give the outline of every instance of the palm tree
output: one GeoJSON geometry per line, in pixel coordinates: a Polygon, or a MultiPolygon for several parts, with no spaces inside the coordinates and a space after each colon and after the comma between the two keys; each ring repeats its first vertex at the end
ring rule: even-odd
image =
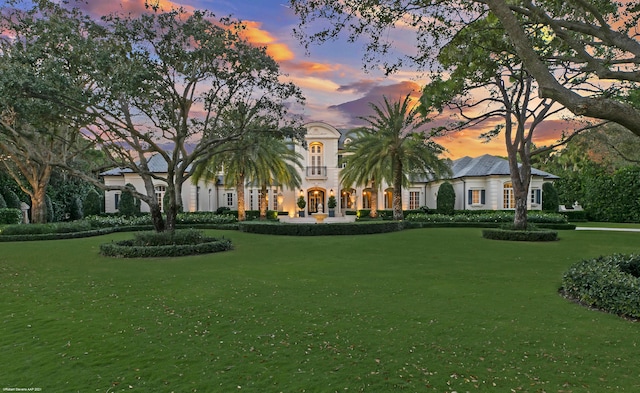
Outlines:
{"type": "Polygon", "coordinates": [[[246,182],[256,183],[261,186],[260,219],[266,219],[267,207],[267,186],[277,184],[291,188],[296,188],[300,186],[301,180],[297,167],[302,167],[300,154],[291,150],[285,141],[267,132],[255,131],[245,135],[241,138],[219,146],[219,152],[213,155],[211,159],[195,168],[192,182],[196,183],[201,179],[207,181],[214,179],[221,170],[224,174],[224,186],[236,189],[238,201],[238,220],[243,222],[246,218],[244,199],[245,186],[246,182]]]}
{"type": "MultiPolygon", "coordinates": [[[[411,107],[411,98],[408,94],[403,100],[392,103],[385,97],[383,107],[371,104],[374,114],[360,119],[368,122],[367,126],[354,130],[354,141],[348,145],[346,151],[352,153],[346,158],[348,166],[341,172],[344,185],[356,184],[361,185],[371,181],[374,191],[372,195],[376,195],[379,182],[383,180],[393,185],[393,220],[402,220],[402,187],[409,183],[409,175],[427,175],[436,178],[450,173],[449,164],[438,157],[445,149],[435,142],[421,129],[429,119],[421,116],[416,106],[411,107]]],[[[376,217],[374,211],[377,207],[372,198],[372,207],[371,216],[376,217]]]]}

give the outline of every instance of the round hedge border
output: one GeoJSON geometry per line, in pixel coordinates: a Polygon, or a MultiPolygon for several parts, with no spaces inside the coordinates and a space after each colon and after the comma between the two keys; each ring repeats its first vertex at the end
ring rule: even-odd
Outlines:
{"type": "Polygon", "coordinates": [[[628,254],[614,254],[607,256],[603,256],[593,259],[583,260],[571,266],[563,276],[560,292],[563,296],[580,304],[627,318],[640,319],[640,255],[628,254]]]}
{"type": "Polygon", "coordinates": [[[482,234],[483,238],[494,240],[523,241],[533,242],[550,241],[554,241],[558,240],[558,232],[553,230],[541,230],[541,229],[529,231],[508,230],[508,229],[493,228],[491,229],[483,229],[482,234]]]}
{"type": "Polygon", "coordinates": [[[138,246],[134,245],[134,240],[125,240],[117,242],[107,243],[100,245],[100,253],[105,256],[124,258],[141,258],[164,257],[173,257],[214,253],[233,249],[232,242],[228,239],[222,239],[210,238],[211,241],[189,245],[173,245],[151,246],[138,246]]]}

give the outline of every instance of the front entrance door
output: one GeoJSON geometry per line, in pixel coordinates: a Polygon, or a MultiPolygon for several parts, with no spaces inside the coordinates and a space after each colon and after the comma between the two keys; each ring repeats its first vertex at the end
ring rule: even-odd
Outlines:
{"type": "Polygon", "coordinates": [[[308,212],[309,214],[318,212],[318,205],[321,204],[323,205],[323,212],[327,212],[324,200],[325,196],[325,192],[321,190],[312,190],[308,192],[308,212]]]}

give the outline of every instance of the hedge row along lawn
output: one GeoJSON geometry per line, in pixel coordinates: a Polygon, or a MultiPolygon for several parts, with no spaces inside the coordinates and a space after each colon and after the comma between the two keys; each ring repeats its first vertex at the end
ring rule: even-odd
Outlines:
{"type": "Polygon", "coordinates": [[[102,243],[130,238],[131,233],[117,233],[93,238],[0,244],[0,296],[2,300],[0,346],[1,382],[3,387],[41,388],[43,392],[355,392],[599,392],[604,391],[635,392],[640,390],[638,323],[582,307],[558,295],[563,273],[577,260],[615,253],[638,253],[638,233],[562,231],[560,242],[538,243],[499,242],[482,239],[480,228],[450,228],[442,229],[415,229],[385,234],[355,236],[297,237],[257,235],[233,231],[207,230],[207,235],[232,239],[234,251],[182,258],[116,259],[99,256],[98,249],[102,243]]]}

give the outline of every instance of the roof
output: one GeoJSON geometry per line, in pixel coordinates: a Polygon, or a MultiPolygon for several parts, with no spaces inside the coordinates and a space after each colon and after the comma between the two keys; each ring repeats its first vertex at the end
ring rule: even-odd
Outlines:
{"type": "MultiPolygon", "coordinates": [[[[473,158],[466,156],[452,162],[452,174],[451,179],[470,177],[497,176],[502,175],[510,175],[509,162],[505,159],[487,154],[473,158]]],[[[531,168],[531,175],[538,176],[548,179],[559,179],[559,177],[544,171],[535,168],[531,168]]]]}
{"type": "MultiPolygon", "coordinates": [[[[167,173],[168,167],[166,160],[159,154],[153,154],[148,160],[148,167],[151,173],[167,173]]],[[[114,168],[104,172],[99,175],[104,176],[119,176],[128,173],[133,173],[134,171],[130,168],[124,168],[114,168]]],[[[187,171],[191,170],[191,166],[187,167],[187,171]]]]}

